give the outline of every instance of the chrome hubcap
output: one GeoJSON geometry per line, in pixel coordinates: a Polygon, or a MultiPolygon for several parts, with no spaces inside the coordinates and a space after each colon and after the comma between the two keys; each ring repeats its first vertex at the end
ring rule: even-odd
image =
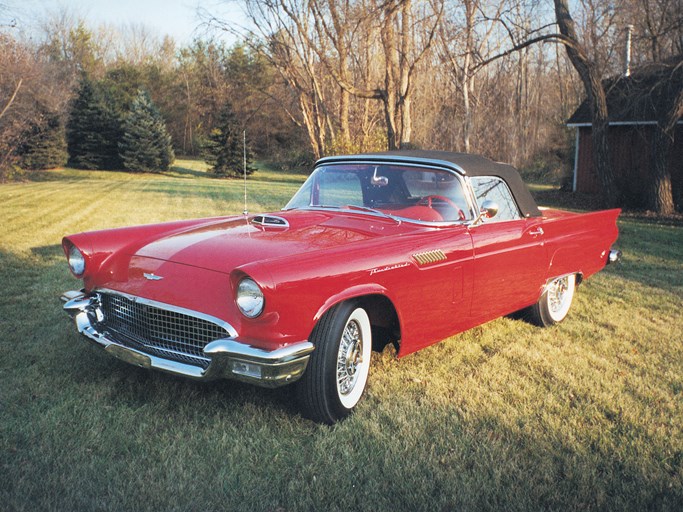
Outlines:
{"type": "Polygon", "coordinates": [[[337,363],[337,377],[338,389],[342,395],[347,395],[352,392],[358,380],[359,371],[363,363],[363,342],[360,327],[356,321],[352,320],[346,326],[343,333],[339,349],[337,363]]]}
{"type": "Polygon", "coordinates": [[[548,291],[548,304],[549,308],[553,313],[557,313],[563,309],[565,301],[568,298],[569,276],[554,280],[549,286],[548,291]]]}

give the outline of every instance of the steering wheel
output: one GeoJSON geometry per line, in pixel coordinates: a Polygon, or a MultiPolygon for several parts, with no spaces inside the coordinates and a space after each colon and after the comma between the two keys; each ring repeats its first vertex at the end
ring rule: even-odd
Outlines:
{"type": "Polygon", "coordinates": [[[464,213],[453,201],[448,198],[444,196],[438,195],[429,195],[421,198],[417,203],[419,205],[426,206],[433,209],[434,207],[432,203],[435,201],[438,201],[446,204],[451,207],[458,212],[459,220],[465,220],[466,218],[464,213]]]}

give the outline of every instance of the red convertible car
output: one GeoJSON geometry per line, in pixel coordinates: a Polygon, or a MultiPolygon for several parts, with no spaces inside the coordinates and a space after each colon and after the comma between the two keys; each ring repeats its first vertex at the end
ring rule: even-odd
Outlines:
{"type": "Polygon", "coordinates": [[[271,387],[295,383],[303,415],[320,422],[332,423],[348,415],[361,399],[367,383],[372,350],[392,341],[401,357],[497,317],[523,310],[529,319],[542,327],[554,324],[566,317],[577,285],[620,255],[610,248],[617,238],[617,209],[584,214],[538,208],[515,168],[476,155],[429,151],[409,151],[323,158],[282,212],[202,219],[84,233],[64,237],[63,246],[72,274],[83,281],[83,289],[64,293],[65,309],[74,319],[78,332],[114,356],[132,364],[197,379],[231,378],[271,387]]]}

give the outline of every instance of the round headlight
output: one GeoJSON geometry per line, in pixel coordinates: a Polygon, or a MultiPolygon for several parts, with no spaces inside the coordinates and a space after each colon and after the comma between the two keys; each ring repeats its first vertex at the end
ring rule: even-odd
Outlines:
{"type": "Polygon", "coordinates": [[[85,259],[83,255],[79,249],[72,245],[71,246],[68,253],[68,263],[70,268],[74,275],[79,276],[83,274],[85,270],[85,259]]]}
{"type": "Polygon", "coordinates": [[[242,314],[249,318],[255,318],[261,313],[264,307],[264,297],[262,292],[256,282],[249,278],[244,278],[238,283],[236,302],[242,314]]]}

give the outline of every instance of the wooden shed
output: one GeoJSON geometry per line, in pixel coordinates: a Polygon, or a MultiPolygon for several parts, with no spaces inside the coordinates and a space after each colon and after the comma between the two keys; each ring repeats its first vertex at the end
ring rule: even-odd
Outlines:
{"type": "MultiPolygon", "coordinates": [[[[622,76],[605,81],[609,119],[608,142],[615,176],[628,206],[636,207],[645,206],[647,185],[653,165],[652,141],[657,125],[658,115],[670,108],[683,85],[683,81],[670,79],[670,66],[650,66],[638,70],[629,76],[622,76]]],[[[593,167],[590,107],[586,99],[568,120],[567,125],[576,129],[576,142],[573,181],[573,191],[599,194],[600,184],[593,167]]],[[[674,199],[683,197],[683,118],[677,124],[674,141],[674,146],[669,158],[669,163],[674,199]]]]}

